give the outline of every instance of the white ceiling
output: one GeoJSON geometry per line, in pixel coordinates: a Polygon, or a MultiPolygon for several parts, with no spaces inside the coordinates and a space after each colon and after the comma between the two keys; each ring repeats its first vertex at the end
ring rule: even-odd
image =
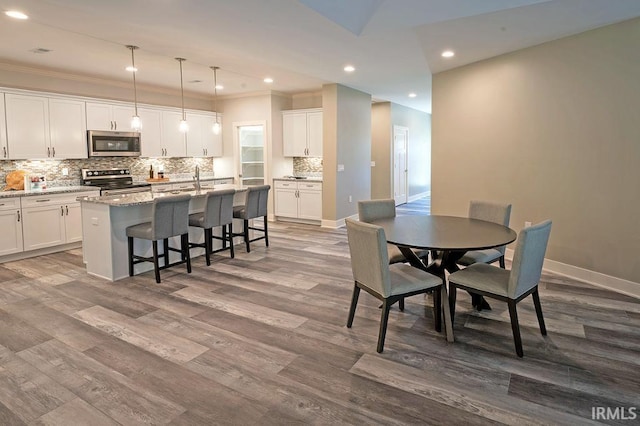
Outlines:
{"type": "Polygon", "coordinates": [[[72,73],[128,81],[132,78],[123,68],[130,63],[130,51],[123,46],[130,44],[140,46],[136,52],[137,80],[140,85],[180,88],[178,57],[183,57],[185,91],[213,94],[213,73],[208,67],[219,66],[218,81],[225,86],[219,96],[271,90],[290,93],[320,90],[325,83],[340,83],[371,94],[375,98],[431,112],[431,74],[511,51],[538,44],[612,23],[640,16],[640,1],[632,0],[0,0],[0,10],[19,9],[31,17],[26,21],[19,21],[0,15],[0,61],[54,69],[72,73]],[[457,51],[454,58],[446,60],[439,55],[446,47],[457,51]],[[345,64],[353,64],[357,71],[347,75],[343,70],[345,64]],[[276,81],[269,87],[261,80],[269,75],[276,81]],[[35,48],[51,49],[50,53],[32,53],[35,48]],[[414,91],[418,96],[412,99],[406,95],[414,91]]]}

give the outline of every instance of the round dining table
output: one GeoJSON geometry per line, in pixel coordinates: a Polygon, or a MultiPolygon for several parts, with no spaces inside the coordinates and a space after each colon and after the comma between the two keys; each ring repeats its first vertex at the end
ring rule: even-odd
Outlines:
{"type": "MultiPolygon", "coordinates": [[[[516,240],[517,235],[515,231],[503,225],[476,219],[464,217],[433,215],[404,215],[391,218],[377,219],[369,222],[383,228],[388,242],[397,246],[411,265],[438,276],[445,280],[446,275],[445,271],[452,273],[459,270],[457,263],[467,251],[487,249],[503,246],[516,240]],[[438,258],[427,264],[417,257],[412,249],[438,251],[438,258]]],[[[472,295],[474,306],[490,308],[480,295],[472,295]]]]}

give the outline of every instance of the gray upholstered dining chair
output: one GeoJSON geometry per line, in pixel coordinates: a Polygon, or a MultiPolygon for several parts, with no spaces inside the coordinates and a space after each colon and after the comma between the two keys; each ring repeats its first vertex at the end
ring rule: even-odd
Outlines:
{"type": "MultiPolygon", "coordinates": [[[[468,217],[474,219],[478,219],[503,225],[508,227],[509,225],[512,205],[492,202],[471,200],[470,203],[468,217]]],[[[501,268],[505,270],[505,254],[506,246],[502,246],[495,248],[480,250],[469,251],[456,263],[467,266],[477,263],[485,263],[489,264],[498,261],[501,268]]]]}
{"type": "MultiPolygon", "coordinates": [[[[394,199],[377,199],[373,200],[368,200],[358,201],[358,215],[360,221],[369,223],[372,221],[379,219],[392,218],[396,216],[396,208],[394,199]]],[[[390,264],[407,262],[406,258],[397,246],[393,244],[387,244],[387,248],[390,264]]],[[[420,258],[427,258],[429,254],[429,250],[414,250],[414,253],[420,258]]]]}
{"type": "Polygon", "coordinates": [[[516,304],[529,295],[532,295],[540,329],[542,335],[547,335],[539,297],[538,287],[547,245],[551,229],[552,222],[548,220],[541,223],[523,229],[519,234],[510,271],[498,268],[482,263],[477,263],[454,273],[449,276],[449,294],[452,322],[455,314],[456,289],[460,288],[475,293],[507,302],[509,311],[516,352],[519,357],[523,356],[522,344],[516,308],[516,304]]]}
{"type": "MultiPolygon", "coordinates": [[[[383,350],[390,307],[396,302],[400,302],[400,309],[404,309],[403,299],[407,297],[439,289],[444,285],[443,279],[406,264],[389,265],[389,261],[385,233],[381,227],[347,218],[345,219],[354,281],[354,287],[347,324],[348,329],[352,327],[361,288],[383,302],[377,347],[377,352],[381,353],[383,350]]],[[[441,291],[434,291],[434,316],[437,330],[439,324],[442,308],[441,291]]]]}
{"type": "Polygon", "coordinates": [[[217,190],[208,192],[205,199],[205,207],[203,212],[194,213],[189,215],[189,226],[203,228],[204,232],[204,243],[189,243],[189,247],[205,247],[205,253],[206,263],[209,267],[211,263],[211,254],[224,250],[230,249],[230,257],[234,259],[233,232],[233,202],[235,189],[227,189],[225,190],[217,190]],[[213,239],[221,240],[223,245],[221,249],[213,251],[213,239]],[[213,235],[213,227],[222,227],[222,232],[220,236],[213,235]]]}
{"type": "Polygon", "coordinates": [[[191,196],[187,194],[182,195],[159,197],[154,199],[152,206],[152,216],[151,221],[130,226],[125,229],[128,240],[129,276],[134,276],[134,265],[143,262],[153,262],[156,282],[161,283],[159,270],[180,264],[186,263],[188,273],[191,273],[191,267],[188,237],[188,215],[191,196]],[[143,239],[152,241],[152,247],[153,253],[152,257],[145,257],[134,254],[134,238],[143,239]],[[181,240],[180,249],[169,247],[169,237],[180,236],[181,240]],[[181,252],[181,261],[169,264],[169,251],[181,252]],[[159,266],[158,241],[163,240],[164,250],[163,254],[164,266],[159,266]]]}
{"type": "Polygon", "coordinates": [[[270,185],[262,185],[258,186],[252,186],[247,189],[245,204],[241,206],[234,207],[233,212],[233,218],[243,219],[243,232],[231,234],[234,236],[242,236],[244,240],[247,252],[250,252],[250,243],[259,240],[264,239],[267,247],[269,246],[268,235],[267,212],[268,194],[270,189],[270,185]],[[263,216],[263,228],[254,227],[249,225],[249,220],[263,216]],[[262,236],[250,239],[249,234],[249,230],[263,232],[262,236]]]}

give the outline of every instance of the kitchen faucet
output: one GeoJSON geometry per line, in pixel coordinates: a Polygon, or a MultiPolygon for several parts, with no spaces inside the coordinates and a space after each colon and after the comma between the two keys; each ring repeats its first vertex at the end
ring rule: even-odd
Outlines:
{"type": "Polygon", "coordinates": [[[195,170],[195,175],[193,178],[195,182],[194,181],[194,185],[195,189],[199,191],[201,189],[200,178],[200,170],[198,165],[196,165],[195,170]]]}

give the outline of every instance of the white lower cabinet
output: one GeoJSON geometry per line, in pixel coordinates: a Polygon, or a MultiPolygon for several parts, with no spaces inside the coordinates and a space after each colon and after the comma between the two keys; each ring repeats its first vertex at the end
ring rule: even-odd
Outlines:
{"type": "Polygon", "coordinates": [[[56,194],[26,197],[22,197],[22,226],[24,251],[34,250],[81,241],[82,237],[82,224],[80,212],[80,202],[76,200],[78,196],[90,195],[83,193],[73,193],[69,194],[56,194]]]}
{"type": "Polygon", "coordinates": [[[20,198],[4,198],[0,199],[0,229],[2,229],[2,238],[0,238],[0,256],[21,252],[23,251],[22,217],[20,203],[20,198]]]}
{"type": "Polygon", "coordinates": [[[292,219],[300,219],[318,221],[322,219],[322,182],[307,182],[287,180],[274,180],[275,196],[275,215],[278,217],[292,219]]]}

